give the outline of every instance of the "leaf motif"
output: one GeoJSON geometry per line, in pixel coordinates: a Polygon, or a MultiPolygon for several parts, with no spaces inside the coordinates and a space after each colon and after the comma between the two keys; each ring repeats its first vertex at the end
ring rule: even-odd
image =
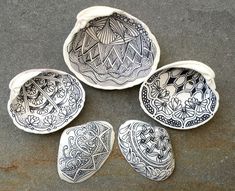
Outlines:
{"type": "Polygon", "coordinates": [[[102,29],[97,31],[97,37],[99,38],[100,42],[102,42],[104,44],[110,44],[116,37],[115,33],[111,30],[110,26],[108,20],[102,29]]]}

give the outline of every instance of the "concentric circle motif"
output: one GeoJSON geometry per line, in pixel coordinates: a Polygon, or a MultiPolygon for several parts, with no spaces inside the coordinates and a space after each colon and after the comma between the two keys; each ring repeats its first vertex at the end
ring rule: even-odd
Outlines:
{"type": "MultiPolygon", "coordinates": [[[[21,86],[17,96],[13,100],[9,100],[8,105],[8,109],[11,116],[15,125],[19,128],[25,131],[38,134],[45,134],[53,132],[58,130],[62,128],[74,119],[80,112],[83,107],[85,100],[85,93],[82,86],[78,80],[74,77],[66,73],[60,71],[54,70],[43,70],[41,73],[40,70],[31,70],[34,71],[39,71],[39,74],[29,79],[21,86]]],[[[14,83],[17,83],[19,77],[14,78],[14,83]]],[[[24,71],[26,76],[31,71],[24,71]]],[[[11,89],[12,93],[16,90],[11,89]]]]}
{"type": "Polygon", "coordinates": [[[206,81],[202,74],[194,70],[185,68],[169,68],[158,71],[154,74],[145,82],[141,86],[139,98],[140,100],[141,106],[147,114],[164,125],[174,128],[179,129],[190,129],[198,126],[203,124],[213,117],[217,107],[218,102],[216,94],[209,86],[206,81]]]}
{"type": "MultiPolygon", "coordinates": [[[[88,21],[84,28],[78,29],[76,26],[80,26],[78,21],[75,27],[65,42],[64,47],[64,54],[65,60],[71,71],[75,73],[80,80],[87,84],[96,88],[105,89],[124,89],[138,84],[144,81],[144,80],[157,66],[160,54],[160,50],[157,41],[143,23],[121,13],[117,13],[114,9],[112,14],[105,16],[99,16],[88,21]]],[[[79,19],[83,22],[83,18],[79,19]]]]}

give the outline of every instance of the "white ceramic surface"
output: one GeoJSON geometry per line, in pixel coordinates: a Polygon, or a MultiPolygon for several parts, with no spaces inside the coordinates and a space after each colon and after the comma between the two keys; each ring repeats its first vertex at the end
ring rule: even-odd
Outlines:
{"type": "Polygon", "coordinates": [[[107,159],[110,154],[111,153],[115,137],[114,131],[112,126],[108,123],[104,121],[93,121],[85,124],[74,127],[69,128],[64,131],[61,136],[58,153],[58,160],[57,165],[60,178],[70,183],[77,183],[82,182],[89,178],[98,171],[107,159]]]}
{"type": "Polygon", "coordinates": [[[74,27],[64,43],[63,50],[64,60],[71,71],[82,81],[90,86],[101,89],[109,90],[116,89],[123,89],[131,87],[141,83],[154,72],[157,67],[160,57],[160,49],[156,39],[147,26],[140,20],[121,10],[109,7],[100,6],[96,6],[85,9],[77,15],[77,21],[74,27]]]}
{"type": "Polygon", "coordinates": [[[76,78],[69,74],[61,71],[49,69],[31,69],[23,72],[14,77],[9,84],[10,91],[10,98],[8,102],[8,111],[15,125],[19,128],[27,132],[38,134],[46,134],[54,132],[62,128],[72,121],[80,112],[82,110],[85,100],[85,92],[81,84],[76,78]]]}
{"type": "Polygon", "coordinates": [[[189,60],[187,61],[181,61],[170,64],[160,68],[142,84],[139,94],[139,98],[142,109],[151,117],[162,124],[169,127],[182,130],[194,128],[204,124],[212,118],[216,112],[219,106],[219,95],[216,90],[216,86],[214,81],[215,75],[212,69],[206,65],[197,61],[189,60]]]}
{"type": "Polygon", "coordinates": [[[171,175],[173,171],[175,166],[175,162],[169,136],[166,130],[163,128],[151,125],[142,121],[134,120],[128,120],[119,128],[118,139],[118,143],[121,151],[123,155],[127,161],[137,172],[146,177],[152,180],[159,181],[165,180],[171,175]]]}

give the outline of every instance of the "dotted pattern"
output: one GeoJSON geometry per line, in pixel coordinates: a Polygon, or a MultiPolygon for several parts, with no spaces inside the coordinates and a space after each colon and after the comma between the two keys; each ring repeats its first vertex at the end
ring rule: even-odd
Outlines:
{"type": "Polygon", "coordinates": [[[168,125],[176,127],[181,127],[182,123],[179,121],[172,119],[173,118],[168,119],[162,115],[158,115],[157,117],[156,115],[156,119],[168,125]]]}
{"type": "Polygon", "coordinates": [[[143,35],[144,35],[148,38],[145,39],[149,41],[149,42],[151,41],[149,37],[148,36],[147,32],[146,31],[142,26],[141,24],[135,22],[134,20],[127,17],[123,15],[116,13],[113,14],[114,18],[118,19],[135,27],[136,30],[143,35]]]}
{"type": "Polygon", "coordinates": [[[154,114],[154,109],[153,108],[150,104],[150,100],[148,99],[147,98],[147,88],[145,87],[143,87],[142,96],[142,101],[145,106],[145,107],[150,114],[154,114]]]}
{"type": "Polygon", "coordinates": [[[200,117],[196,117],[196,119],[191,121],[187,122],[185,126],[188,127],[201,123],[211,117],[210,116],[209,114],[204,114],[204,115],[200,117]]]}
{"type": "Polygon", "coordinates": [[[217,99],[215,95],[214,94],[211,100],[212,102],[210,109],[211,107],[211,111],[214,111],[216,106],[216,103],[217,99]]]}

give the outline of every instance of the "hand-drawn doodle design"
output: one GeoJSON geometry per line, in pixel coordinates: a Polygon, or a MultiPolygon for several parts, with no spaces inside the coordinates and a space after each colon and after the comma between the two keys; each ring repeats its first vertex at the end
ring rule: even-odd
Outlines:
{"type": "Polygon", "coordinates": [[[75,71],[82,75],[85,79],[84,83],[88,82],[95,87],[104,88],[109,86],[115,88],[131,83],[136,80],[148,76],[151,71],[154,64],[155,55],[160,54],[157,50],[156,46],[149,37],[147,32],[140,23],[121,14],[117,13],[113,13],[112,15],[102,17],[98,17],[89,21],[85,27],[77,32],[67,47],[67,52],[71,66],[75,71]]]}
{"type": "Polygon", "coordinates": [[[161,70],[152,75],[146,82],[144,82],[140,90],[140,101],[142,106],[145,110],[145,112],[153,118],[166,126],[178,129],[188,129],[196,127],[204,123],[214,116],[215,110],[217,102],[217,98],[215,94],[208,85],[203,75],[196,71],[191,69],[181,68],[170,68],[161,70]]]}
{"type": "MultiPolygon", "coordinates": [[[[18,94],[13,100],[9,100],[8,106],[10,114],[16,126],[25,131],[38,134],[45,134],[53,132],[59,130],[73,120],[80,112],[83,107],[85,99],[85,93],[80,83],[77,79],[70,75],[66,73],[54,70],[46,70],[31,78],[22,85],[18,94]]],[[[14,79],[15,83],[16,82],[21,79],[14,79]]]]}
{"type": "Polygon", "coordinates": [[[162,128],[158,127],[153,127],[147,123],[140,121],[134,120],[130,120],[121,125],[119,130],[118,139],[120,149],[122,153],[127,161],[137,172],[146,177],[152,180],[159,181],[167,179],[172,173],[174,169],[175,163],[169,136],[166,130],[162,128]]]}
{"type": "Polygon", "coordinates": [[[114,140],[114,132],[112,127],[109,123],[102,121],[95,121],[84,124],[80,126],[70,128],[65,130],[62,135],[61,138],[58,155],[58,170],[59,176],[64,180],[73,183],[81,182],[87,179],[100,169],[103,164],[108,157],[111,152],[114,140]]]}

